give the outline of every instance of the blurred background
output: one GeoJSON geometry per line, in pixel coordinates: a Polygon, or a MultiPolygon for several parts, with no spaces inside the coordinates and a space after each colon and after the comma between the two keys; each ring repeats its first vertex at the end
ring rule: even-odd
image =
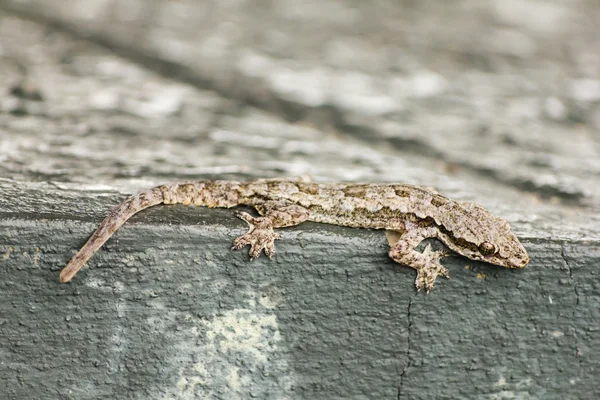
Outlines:
{"type": "Polygon", "coordinates": [[[8,277],[0,282],[0,393],[2,398],[26,398],[34,388],[45,399],[69,394],[79,398],[250,398],[431,398],[527,399],[598,398],[599,341],[600,133],[600,3],[596,0],[413,0],[385,1],[213,0],[0,0],[0,264],[8,277]],[[243,179],[305,175],[316,181],[400,182],[433,187],[453,199],[475,201],[509,221],[533,259],[525,270],[509,271],[450,258],[452,278],[425,298],[414,293],[414,272],[387,261],[384,236],[369,231],[305,225],[284,232],[303,241],[281,240],[281,252],[268,269],[265,259],[248,265],[245,254],[227,252],[235,232],[246,228],[227,211],[158,207],[138,216],[97,254],[90,268],[72,285],[57,285],[58,272],[111,208],[127,195],[166,182],[202,179],[243,179]]]}
{"type": "Polygon", "coordinates": [[[317,180],[399,181],[434,186],[450,195],[487,197],[510,191],[532,195],[537,200],[588,206],[600,203],[600,143],[600,35],[596,25],[600,17],[600,4],[593,0],[561,2],[528,1],[311,1],[59,0],[54,2],[2,0],[0,26],[1,131],[0,175],[12,179],[65,181],[80,185],[103,184],[126,190],[170,180],[216,177],[310,176],[317,180]]]}

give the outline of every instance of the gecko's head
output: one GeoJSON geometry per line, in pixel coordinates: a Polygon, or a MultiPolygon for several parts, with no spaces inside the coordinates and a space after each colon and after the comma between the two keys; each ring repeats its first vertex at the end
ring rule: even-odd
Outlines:
{"type": "Polygon", "coordinates": [[[490,239],[477,244],[477,249],[476,254],[471,258],[507,268],[524,268],[529,262],[529,257],[526,251],[515,235],[508,229],[503,236],[490,239]]]}
{"type": "Polygon", "coordinates": [[[451,230],[450,243],[446,243],[451,249],[469,258],[508,268],[523,268],[529,263],[529,257],[527,252],[511,229],[507,221],[501,218],[496,217],[480,206],[470,203],[462,203],[469,217],[467,223],[456,229],[451,230]]]}

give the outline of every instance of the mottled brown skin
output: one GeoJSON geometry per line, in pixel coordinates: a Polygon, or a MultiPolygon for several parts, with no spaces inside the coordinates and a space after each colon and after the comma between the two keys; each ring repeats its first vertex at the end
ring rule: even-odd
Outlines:
{"type": "Polygon", "coordinates": [[[527,253],[505,220],[494,216],[480,206],[473,203],[453,201],[425,188],[399,184],[322,184],[290,179],[243,181],[202,181],[159,186],[125,200],[106,217],[89,240],[60,273],[61,282],[69,282],[96,251],[134,214],[148,207],[160,204],[178,204],[228,208],[243,205],[254,207],[261,217],[254,217],[245,212],[236,212],[237,216],[249,224],[249,231],[235,240],[233,248],[238,249],[250,245],[250,258],[258,257],[263,251],[270,258],[274,253],[274,241],[280,237],[273,229],[297,225],[305,221],[311,221],[353,227],[379,229],[395,232],[389,255],[393,260],[417,270],[416,287],[430,292],[438,275],[448,277],[448,270],[438,261],[448,253],[432,251],[428,245],[422,253],[414,249],[425,238],[437,238],[453,251],[471,259],[483,261],[508,268],[522,268],[530,261],[527,253]]]}

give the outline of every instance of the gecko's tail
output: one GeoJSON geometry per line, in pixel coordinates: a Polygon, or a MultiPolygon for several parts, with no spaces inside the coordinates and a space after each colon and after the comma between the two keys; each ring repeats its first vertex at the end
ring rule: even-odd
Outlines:
{"type": "Polygon", "coordinates": [[[125,200],[112,210],[108,216],[104,219],[98,228],[86,243],[70,261],[60,273],[60,282],[69,282],[76,274],[92,256],[112,235],[120,227],[131,217],[138,212],[146,208],[162,203],[164,198],[162,187],[157,187],[131,197],[125,200]]]}

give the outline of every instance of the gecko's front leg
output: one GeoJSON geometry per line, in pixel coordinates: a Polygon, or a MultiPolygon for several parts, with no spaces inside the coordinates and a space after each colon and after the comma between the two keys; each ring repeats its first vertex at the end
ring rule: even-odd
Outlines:
{"type": "Polygon", "coordinates": [[[275,252],[274,241],[281,237],[274,230],[274,228],[288,227],[297,225],[307,220],[309,215],[308,209],[298,205],[285,202],[270,201],[254,206],[262,216],[254,217],[246,212],[236,212],[236,216],[248,223],[250,227],[249,231],[245,234],[235,239],[233,249],[241,249],[247,245],[251,246],[249,253],[252,260],[259,256],[263,250],[270,259],[275,252]]]}
{"type": "Polygon", "coordinates": [[[429,243],[421,254],[414,248],[425,239],[438,236],[435,228],[410,227],[408,231],[400,236],[400,237],[391,247],[389,254],[390,258],[399,263],[408,266],[417,270],[417,277],[415,283],[418,290],[425,289],[427,293],[433,288],[436,278],[440,275],[445,277],[449,277],[449,271],[438,261],[449,254],[443,251],[432,251],[429,243]]]}

